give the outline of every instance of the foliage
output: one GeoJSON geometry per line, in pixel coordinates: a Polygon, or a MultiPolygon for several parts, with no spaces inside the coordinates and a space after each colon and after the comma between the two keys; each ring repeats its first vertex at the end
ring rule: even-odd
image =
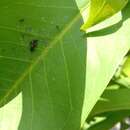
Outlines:
{"type": "Polygon", "coordinates": [[[128,0],[113,0],[115,1],[109,0],[90,0],[90,6],[88,20],[84,23],[86,24],[82,25],[81,30],[85,30],[84,31],[88,29],[90,27],[106,19],[107,18],[111,17],[113,15],[123,9],[128,2],[128,0]]]}
{"type": "Polygon", "coordinates": [[[0,107],[0,130],[73,130],[88,129],[105,130],[110,128],[117,122],[129,115],[130,109],[129,98],[130,92],[129,88],[130,81],[129,77],[130,71],[129,67],[130,63],[128,51],[130,47],[130,28],[129,30],[130,22],[130,3],[126,0],[90,0],[68,0],[64,1],[58,0],[43,1],[37,0],[1,0],[0,3],[1,6],[0,11],[1,20],[0,21],[0,107]],[[96,116],[105,117],[104,120],[90,124],[96,116]],[[80,27],[85,30],[92,26],[86,35],[80,31],[80,27]],[[119,73],[114,74],[120,65],[121,67],[119,73]],[[84,127],[87,121],[89,128],[84,127]],[[127,53],[127,55],[123,64],[122,61],[127,53]],[[89,16],[88,22],[85,20],[89,16]],[[87,12],[89,8],[91,12],[87,12]],[[112,8],[107,8],[108,6],[112,8]]]}

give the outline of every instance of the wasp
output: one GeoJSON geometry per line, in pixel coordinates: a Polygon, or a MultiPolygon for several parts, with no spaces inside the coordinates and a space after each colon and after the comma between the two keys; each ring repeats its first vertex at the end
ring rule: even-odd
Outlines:
{"type": "Polygon", "coordinates": [[[30,51],[33,52],[38,45],[38,40],[34,39],[36,40],[32,40],[30,43],[30,51]]]}

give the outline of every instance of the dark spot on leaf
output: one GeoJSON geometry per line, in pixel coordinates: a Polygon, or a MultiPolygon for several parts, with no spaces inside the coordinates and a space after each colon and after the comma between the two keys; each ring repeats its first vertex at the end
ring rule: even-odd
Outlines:
{"type": "Polygon", "coordinates": [[[35,39],[31,41],[30,44],[30,50],[31,52],[35,51],[35,49],[38,45],[38,40],[35,39]]]}
{"type": "Polygon", "coordinates": [[[23,18],[18,21],[21,22],[21,23],[25,21],[23,18]]]}
{"type": "Polygon", "coordinates": [[[59,25],[56,25],[56,28],[59,32],[60,28],[59,25]]]}

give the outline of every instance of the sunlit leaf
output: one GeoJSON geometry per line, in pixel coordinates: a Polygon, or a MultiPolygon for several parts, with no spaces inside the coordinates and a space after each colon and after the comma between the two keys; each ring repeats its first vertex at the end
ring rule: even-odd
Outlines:
{"type": "MultiPolygon", "coordinates": [[[[108,18],[118,12],[124,8],[128,1],[129,0],[90,0],[90,4],[88,18],[82,26],[81,29],[82,30],[86,31],[88,28],[106,19],[107,18],[108,18]]],[[[87,10],[86,13],[88,13],[87,10]]]]}
{"type": "Polygon", "coordinates": [[[116,71],[116,70],[129,50],[130,46],[130,36],[129,38],[130,31],[127,26],[130,26],[130,20],[129,18],[130,16],[128,12],[130,11],[130,4],[127,5],[122,12],[121,16],[120,13],[116,15],[112,18],[102,23],[104,24],[99,24],[95,29],[99,28],[99,30],[95,31],[89,33],[87,40],[88,40],[87,47],[88,51],[87,52],[87,65],[86,82],[85,97],[83,106],[82,119],[82,124],[88,116],[93,107],[96,103],[105,89],[116,71]],[[108,26],[105,29],[104,26],[108,26]],[[119,19],[121,18],[122,20],[119,19]],[[119,20],[118,22],[116,21],[119,20]]]}
{"type": "Polygon", "coordinates": [[[130,55],[128,55],[126,60],[123,66],[123,69],[122,70],[124,74],[130,78],[130,55]]]}

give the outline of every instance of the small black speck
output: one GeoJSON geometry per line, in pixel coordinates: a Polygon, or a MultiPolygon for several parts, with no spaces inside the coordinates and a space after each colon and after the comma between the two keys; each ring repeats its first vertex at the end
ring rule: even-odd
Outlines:
{"type": "Polygon", "coordinates": [[[30,43],[30,50],[31,52],[35,51],[35,49],[38,45],[38,40],[34,39],[36,40],[32,40],[30,43]]]}

